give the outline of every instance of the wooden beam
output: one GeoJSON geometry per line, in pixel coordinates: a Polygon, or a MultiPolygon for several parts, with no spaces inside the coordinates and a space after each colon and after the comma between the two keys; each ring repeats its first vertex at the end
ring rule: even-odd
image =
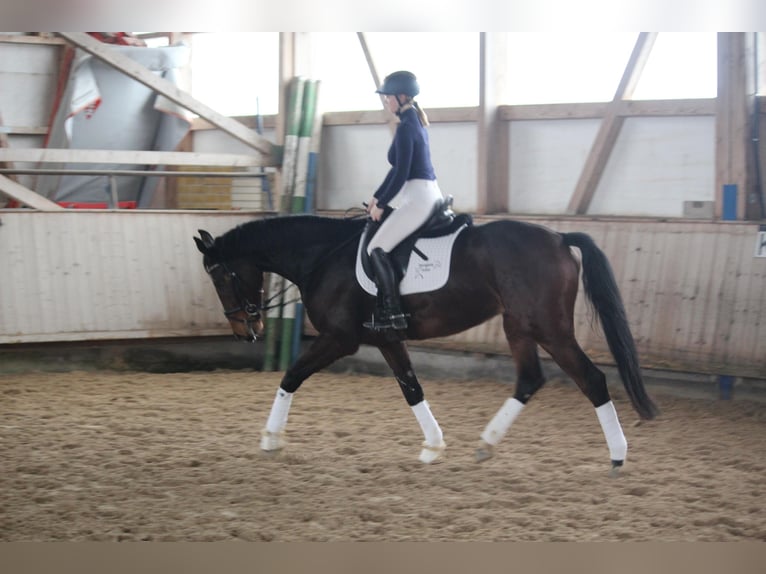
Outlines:
{"type": "MultiPolygon", "coordinates": [[[[367,110],[363,111],[324,112],[323,117],[323,126],[360,125],[370,125],[387,123],[391,116],[390,112],[379,110],[367,110]]],[[[478,119],[478,107],[468,108],[440,108],[428,109],[428,119],[431,124],[442,123],[475,123],[478,119]]]]}
{"type": "Polygon", "coordinates": [[[620,115],[623,100],[631,97],[656,39],[657,33],[640,33],[613,99],[608,106],[568,206],[567,214],[583,214],[587,211],[624,121],[624,116],[620,115]]]}
{"type": "MultiPolygon", "coordinates": [[[[376,91],[381,86],[382,82],[367,42],[365,33],[359,31],[357,35],[372,77],[376,91]]],[[[381,94],[379,96],[383,109],[386,113],[386,120],[390,130],[393,134],[395,132],[398,124],[398,119],[390,114],[386,107],[385,96],[381,94]]]]}
{"type": "Polygon", "coordinates": [[[48,128],[40,126],[8,126],[2,125],[2,120],[0,120],[0,134],[7,135],[46,135],[48,132],[48,128]]]}
{"type": "MultiPolygon", "coordinates": [[[[514,105],[498,105],[498,119],[505,121],[575,119],[602,119],[609,104],[605,102],[583,103],[514,105]]],[[[627,100],[621,102],[617,114],[627,117],[691,117],[716,115],[716,98],[661,100],[627,100]]],[[[388,122],[390,114],[382,110],[324,112],[323,117],[323,126],[366,125],[383,124],[388,122]]],[[[478,107],[457,107],[453,108],[428,108],[429,123],[477,123],[479,114],[478,107]]],[[[201,118],[194,118],[192,122],[191,131],[218,129],[213,124],[201,118]]],[[[8,128],[14,133],[43,134],[47,128],[25,128],[8,128]]],[[[253,129],[256,124],[256,116],[233,116],[236,120],[253,129]]],[[[265,127],[271,129],[276,127],[277,115],[267,115],[263,118],[265,127]]],[[[765,105],[762,113],[766,113],[765,105]]]]}
{"type": "MultiPolygon", "coordinates": [[[[192,118],[191,131],[214,130],[218,128],[207,120],[200,118],[192,118]]],[[[233,119],[252,129],[256,129],[257,123],[257,119],[255,115],[250,115],[246,116],[232,116],[233,119]]],[[[262,115],[263,123],[263,127],[267,129],[275,129],[277,120],[277,115],[262,115]]]]}
{"type": "Polygon", "coordinates": [[[657,100],[630,100],[621,102],[620,115],[627,117],[681,117],[716,116],[716,98],[710,98],[699,99],[657,100]]]}
{"type": "Polygon", "coordinates": [[[0,175],[0,192],[5,194],[23,204],[41,211],[55,211],[64,210],[61,206],[40,195],[32,190],[23,186],[3,175],[0,175]]]}
{"type": "Polygon", "coordinates": [[[756,160],[752,145],[751,119],[755,110],[754,59],[754,42],[751,33],[718,33],[718,88],[716,128],[715,218],[731,215],[724,212],[724,187],[737,193],[731,200],[736,200],[736,219],[761,219],[760,200],[754,187],[755,178],[752,172],[756,160]]]}
{"type": "Polygon", "coordinates": [[[273,144],[250,129],[236,121],[217,112],[194,98],[170,82],[158,76],[142,65],[109,46],[98,41],[85,33],[77,32],[59,32],[59,35],[75,46],[87,52],[123,73],[176,103],[206,119],[233,137],[268,156],[272,155],[273,144]]]}
{"type": "MultiPolygon", "coordinates": [[[[627,117],[676,117],[699,116],[714,116],[716,112],[716,101],[713,97],[706,99],[650,100],[623,100],[615,107],[615,113],[620,116],[627,117]]],[[[594,102],[587,103],[545,104],[521,105],[505,105],[500,107],[500,119],[508,121],[560,119],[602,119],[606,114],[609,103],[594,102]]]]}
{"type": "Polygon", "coordinates": [[[480,50],[480,100],[478,113],[477,188],[477,214],[507,213],[509,209],[509,184],[510,178],[508,166],[510,157],[509,128],[508,123],[500,121],[499,112],[500,105],[506,100],[507,82],[507,34],[503,32],[483,32],[479,34],[480,50]]]}
{"type": "MultiPolygon", "coordinates": [[[[9,149],[9,142],[7,136],[7,132],[2,127],[3,121],[1,112],[0,115],[0,149],[9,149]]],[[[14,168],[13,162],[9,161],[0,161],[0,168],[14,168]]],[[[17,176],[11,175],[9,177],[13,182],[18,182],[17,176]]]]}
{"type": "Polygon", "coordinates": [[[63,39],[59,38],[14,34],[0,34],[0,43],[19,44],[53,45],[65,45],[66,43],[63,39]]]}
{"type": "Polygon", "coordinates": [[[210,166],[237,167],[273,167],[274,164],[267,162],[267,158],[257,155],[213,153],[177,152],[121,150],[60,149],[14,148],[0,149],[0,162],[41,163],[81,163],[147,165],[210,166]]]}
{"type": "Polygon", "coordinates": [[[498,110],[500,119],[508,121],[575,119],[595,119],[603,117],[608,103],[582,103],[548,104],[508,105],[501,105],[498,110]]]}

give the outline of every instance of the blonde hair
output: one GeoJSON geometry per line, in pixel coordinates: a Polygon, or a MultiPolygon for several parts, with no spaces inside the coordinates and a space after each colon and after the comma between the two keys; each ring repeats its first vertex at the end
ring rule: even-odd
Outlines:
{"type": "MultiPolygon", "coordinates": [[[[420,122],[423,127],[427,127],[430,123],[426,113],[412,97],[408,97],[405,104],[400,104],[399,111],[398,113],[401,113],[409,109],[414,107],[418,116],[420,122]]],[[[399,101],[397,95],[397,102],[399,101]]]]}
{"type": "Polygon", "coordinates": [[[427,127],[430,123],[428,119],[427,115],[423,109],[419,105],[416,101],[412,100],[412,103],[414,106],[418,115],[420,122],[423,127],[427,127]]]}

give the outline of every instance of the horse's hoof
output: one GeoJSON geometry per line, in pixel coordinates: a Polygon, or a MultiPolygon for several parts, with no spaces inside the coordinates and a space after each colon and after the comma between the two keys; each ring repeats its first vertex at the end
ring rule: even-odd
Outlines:
{"type": "Polygon", "coordinates": [[[274,452],[283,449],[286,445],[283,432],[273,433],[263,429],[261,436],[261,441],[260,446],[261,450],[268,452],[274,452]]]}
{"type": "Polygon", "coordinates": [[[441,441],[439,445],[435,446],[431,446],[424,442],[423,444],[423,448],[418,459],[425,464],[430,464],[440,459],[446,447],[445,441],[441,441]]]}
{"type": "Polygon", "coordinates": [[[494,455],[494,446],[487,443],[483,441],[481,441],[475,452],[475,459],[477,463],[483,462],[493,457],[494,455]]]}
{"type": "Polygon", "coordinates": [[[610,473],[610,477],[618,477],[620,474],[620,469],[623,465],[624,461],[622,461],[612,460],[612,463],[610,473]]]}

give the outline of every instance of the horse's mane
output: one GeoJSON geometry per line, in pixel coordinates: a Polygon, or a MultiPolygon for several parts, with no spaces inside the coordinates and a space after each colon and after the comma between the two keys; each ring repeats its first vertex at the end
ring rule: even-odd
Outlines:
{"type": "Polygon", "coordinates": [[[216,245],[223,257],[232,258],[257,253],[270,253],[276,249],[283,250],[298,249],[317,244],[332,245],[338,244],[361,232],[366,222],[365,218],[345,219],[307,215],[288,215],[271,217],[252,221],[242,224],[226,232],[216,239],[216,245]]]}

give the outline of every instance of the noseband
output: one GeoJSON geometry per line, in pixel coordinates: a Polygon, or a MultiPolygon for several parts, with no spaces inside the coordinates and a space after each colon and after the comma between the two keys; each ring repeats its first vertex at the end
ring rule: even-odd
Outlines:
{"type": "Polygon", "coordinates": [[[228,320],[244,324],[250,337],[253,341],[257,339],[257,335],[253,328],[253,324],[261,320],[261,313],[264,309],[263,304],[263,289],[261,288],[259,294],[261,300],[257,303],[251,303],[244,294],[244,281],[222,261],[206,268],[207,273],[211,274],[217,267],[221,267],[231,280],[232,288],[236,299],[240,301],[238,306],[228,309],[224,309],[224,314],[228,320]],[[233,317],[237,314],[244,311],[246,318],[233,317]]]}

